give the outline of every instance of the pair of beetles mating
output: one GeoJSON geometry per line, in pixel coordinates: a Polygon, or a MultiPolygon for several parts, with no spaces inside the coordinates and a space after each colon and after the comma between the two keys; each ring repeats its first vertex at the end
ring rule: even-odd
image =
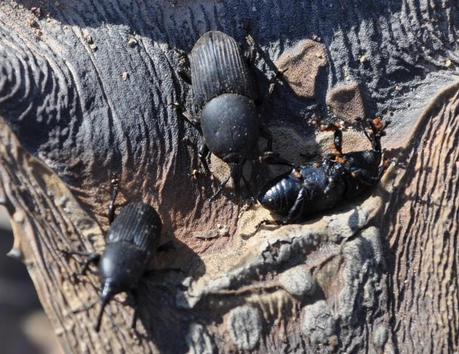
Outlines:
{"type": "MultiPolygon", "coordinates": [[[[259,159],[269,163],[285,164],[293,167],[291,172],[278,177],[264,187],[258,197],[259,202],[265,207],[284,217],[283,223],[298,221],[312,213],[332,208],[341,201],[353,198],[369,187],[375,185],[381,176],[382,151],[381,140],[386,125],[379,119],[360,122],[363,131],[372,144],[371,150],[343,154],[341,150],[342,132],[334,128],[336,154],[324,157],[320,165],[294,166],[272,152],[272,137],[259,117],[261,109],[256,95],[255,84],[245,57],[234,39],[220,31],[206,32],[197,42],[190,55],[191,78],[187,77],[192,87],[195,106],[200,110],[200,119],[184,114],[185,118],[199,130],[204,140],[198,153],[203,166],[208,171],[207,159],[211,152],[230,165],[230,176],[220,187],[218,194],[231,177],[237,190],[241,178],[249,189],[242,171],[243,165],[248,161],[259,159]],[[258,153],[258,141],[260,136],[267,139],[266,151],[258,153]]],[[[116,218],[114,209],[117,187],[116,185],[109,211],[110,228],[108,232],[106,249],[102,255],[91,254],[83,269],[91,262],[99,262],[99,274],[102,283],[101,306],[95,330],[99,331],[104,308],[115,294],[126,291],[134,295],[139,282],[145,274],[158,249],[162,223],[158,213],[146,203],[128,203],[116,218]]]]}

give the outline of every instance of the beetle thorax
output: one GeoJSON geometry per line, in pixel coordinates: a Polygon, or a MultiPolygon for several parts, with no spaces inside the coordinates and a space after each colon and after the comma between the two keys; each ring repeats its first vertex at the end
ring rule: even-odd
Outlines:
{"type": "Polygon", "coordinates": [[[131,244],[126,242],[108,243],[101,258],[99,266],[99,272],[102,282],[110,281],[119,291],[126,291],[136,286],[138,282],[145,272],[145,271],[151,258],[150,252],[146,252],[131,244]]]}
{"type": "Polygon", "coordinates": [[[223,159],[227,156],[238,156],[238,158],[245,159],[249,158],[256,153],[259,134],[259,123],[255,105],[251,99],[237,94],[225,94],[214,98],[205,105],[202,111],[201,118],[201,125],[204,138],[206,144],[212,153],[223,159]]]}

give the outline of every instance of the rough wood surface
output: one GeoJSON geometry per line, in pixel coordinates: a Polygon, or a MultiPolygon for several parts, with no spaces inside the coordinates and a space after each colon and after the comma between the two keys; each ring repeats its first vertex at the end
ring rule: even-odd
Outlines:
{"type": "MultiPolygon", "coordinates": [[[[15,229],[15,252],[25,261],[45,308],[66,351],[73,352],[294,352],[453,352],[458,350],[457,283],[456,146],[457,86],[434,98],[437,93],[459,79],[458,3],[445,0],[368,1],[228,1],[192,0],[164,1],[90,0],[53,2],[24,0],[0,2],[0,181],[15,229]],[[255,223],[268,216],[259,206],[248,209],[231,196],[230,189],[213,203],[207,201],[218,183],[203,175],[193,180],[192,171],[198,167],[195,132],[178,117],[173,103],[191,104],[191,91],[175,72],[183,51],[188,52],[201,34],[213,28],[226,32],[242,44],[247,26],[259,45],[256,74],[262,92],[267,89],[267,79],[275,75],[274,66],[304,39],[320,42],[326,51],[326,65],[318,67],[313,55],[304,55],[300,61],[291,60],[296,85],[303,69],[305,89],[315,97],[298,97],[286,81],[275,90],[263,117],[274,132],[274,147],[286,157],[300,161],[299,152],[327,151],[331,137],[315,133],[308,123],[311,119],[342,119],[327,115],[326,96],[335,86],[359,84],[366,113],[393,120],[383,145],[397,162],[375,194],[305,224],[254,232],[255,223]],[[165,226],[164,239],[176,238],[177,249],[160,257],[157,267],[183,267],[187,277],[170,274],[147,280],[141,287],[140,315],[142,336],[138,337],[129,328],[132,311],[121,303],[112,303],[99,336],[92,329],[97,306],[84,311],[84,306],[97,300],[97,277],[76,278],[77,261],[63,257],[60,249],[77,248],[83,250],[102,249],[111,173],[121,177],[122,194],[117,203],[141,198],[158,209],[165,226]],[[307,69],[314,65],[314,78],[307,69]]],[[[345,136],[346,150],[365,147],[364,138],[351,129],[345,136]]],[[[212,167],[218,178],[226,171],[214,158],[212,167]]],[[[271,178],[277,171],[269,169],[264,175],[271,178]]]]}
{"type": "Polygon", "coordinates": [[[458,250],[458,180],[457,173],[459,157],[458,155],[459,83],[439,95],[420,120],[410,148],[401,159],[398,174],[383,220],[391,251],[388,255],[392,277],[390,287],[393,297],[390,305],[392,328],[400,352],[407,352],[421,345],[423,352],[453,352],[459,348],[459,281],[457,276],[459,255],[458,250]]]}

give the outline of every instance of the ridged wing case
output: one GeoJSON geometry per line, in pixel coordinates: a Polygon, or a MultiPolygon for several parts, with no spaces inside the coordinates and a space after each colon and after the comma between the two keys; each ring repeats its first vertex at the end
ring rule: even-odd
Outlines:
{"type": "Polygon", "coordinates": [[[193,48],[190,58],[193,93],[195,104],[199,109],[213,98],[225,93],[233,93],[243,95],[255,99],[256,97],[252,78],[247,65],[238,45],[234,39],[230,36],[218,31],[211,31],[202,35],[193,48]]]}
{"type": "Polygon", "coordinates": [[[108,233],[107,243],[126,242],[134,245],[143,250],[155,251],[159,244],[161,229],[161,220],[154,208],[147,204],[139,202],[137,203],[132,202],[123,207],[120,213],[113,222],[108,233]]]}

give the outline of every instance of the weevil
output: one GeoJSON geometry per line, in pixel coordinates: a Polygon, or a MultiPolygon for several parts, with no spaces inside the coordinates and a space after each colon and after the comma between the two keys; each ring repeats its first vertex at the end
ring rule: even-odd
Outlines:
{"type": "MultiPolygon", "coordinates": [[[[100,302],[101,306],[94,329],[99,332],[105,307],[117,293],[126,292],[132,295],[136,306],[137,295],[136,290],[142,278],[150,272],[149,266],[152,262],[157,251],[165,247],[159,244],[162,226],[161,218],[153,207],[143,202],[130,202],[120,210],[119,215],[115,216],[115,200],[118,193],[118,182],[115,178],[111,183],[114,187],[108,213],[110,225],[106,239],[106,246],[103,253],[85,253],[67,250],[66,254],[76,254],[87,257],[81,270],[82,275],[86,272],[90,264],[97,264],[99,269],[98,273],[101,283],[100,302]]],[[[134,328],[137,320],[137,309],[134,305],[134,316],[132,324],[134,328]]]]}
{"type": "Polygon", "coordinates": [[[334,133],[334,142],[337,153],[323,158],[319,166],[307,165],[294,167],[290,172],[279,176],[265,186],[258,195],[258,200],[262,206],[284,217],[282,223],[291,223],[306,218],[312,214],[332,208],[344,201],[353,199],[378,182],[383,172],[381,138],[389,122],[384,123],[379,117],[373,120],[359,120],[365,135],[370,141],[372,146],[371,150],[353,152],[342,154],[342,131],[335,126],[334,133]],[[371,131],[370,135],[367,131],[368,125],[371,131]]]}
{"type": "MultiPolygon", "coordinates": [[[[217,31],[211,31],[202,35],[195,44],[190,55],[191,77],[189,82],[192,88],[194,110],[201,113],[197,118],[186,112],[181,113],[200,133],[203,140],[199,149],[199,156],[204,169],[209,172],[207,160],[212,153],[230,165],[230,176],[222,182],[218,190],[210,199],[214,198],[220,193],[231,177],[236,193],[239,189],[239,183],[242,178],[246,187],[250,191],[249,184],[243,174],[243,166],[248,161],[257,159],[268,162],[276,159],[276,155],[272,151],[272,136],[270,132],[262,122],[259,116],[261,112],[255,82],[247,65],[248,57],[243,55],[237,43],[230,35],[217,31]],[[258,141],[260,136],[267,140],[266,149],[262,154],[258,150],[258,141]]],[[[252,50],[255,44],[252,37],[248,36],[252,50]]],[[[269,91],[267,96],[272,93],[273,83],[271,82],[269,91]]]]}

